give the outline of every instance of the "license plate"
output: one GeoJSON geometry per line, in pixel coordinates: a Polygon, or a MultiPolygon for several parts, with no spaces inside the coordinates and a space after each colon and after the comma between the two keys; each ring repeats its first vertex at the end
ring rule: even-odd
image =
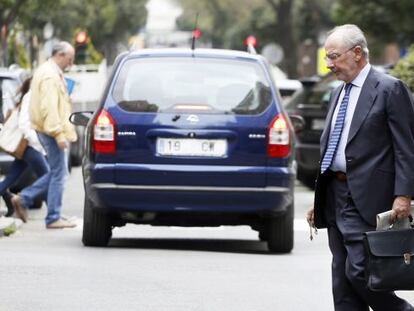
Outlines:
{"type": "Polygon", "coordinates": [[[156,148],[157,154],[161,155],[172,156],[188,156],[211,157],[225,157],[227,150],[227,141],[223,139],[184,139],[162,138],[157,138],[156,148]]]}
{"type": "Polygon", "coordinates": [[[316,130],[323,130],[325,125],[325,120],[323,119],[313,119],[311,125],[311,129],[316,130]]]}

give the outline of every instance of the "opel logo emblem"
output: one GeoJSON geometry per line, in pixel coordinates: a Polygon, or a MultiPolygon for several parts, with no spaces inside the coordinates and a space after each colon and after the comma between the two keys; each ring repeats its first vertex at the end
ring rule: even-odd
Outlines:
{"type": "Polygon", "coordinates": [[[196,115],[189,115],[186,120],[192,123],[196,123],[199,122],[199,117],[196,115]]]}

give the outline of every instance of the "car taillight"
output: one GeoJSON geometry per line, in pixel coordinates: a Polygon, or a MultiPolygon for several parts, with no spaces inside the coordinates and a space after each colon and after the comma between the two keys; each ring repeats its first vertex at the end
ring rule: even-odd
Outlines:
{"type": "Polygon", "coordinates": [[[105,110],[101,110],[97,116],[94,123],[93,127],[92,144],[92,148],[93,152],[97,153],[114,154],[116,149],[115,146],[115,125],[114,121],[109,113],[105,110]]]}
{"type": "Polygon", "coordinates": [[[282,114],[278,114],[272,121],[269,126],[268,130],[268,134],[267,155],[270,157],[285,157],[289,155],[290,151],[290,133],[289,126],[285,118],[282,114]]]}

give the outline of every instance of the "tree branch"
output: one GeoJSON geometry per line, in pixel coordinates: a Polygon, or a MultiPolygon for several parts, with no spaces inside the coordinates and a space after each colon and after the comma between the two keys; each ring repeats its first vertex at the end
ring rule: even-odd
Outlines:
{"type": "Polygon", "coordinates": [[[7,16],[5,17],[4,22],[3,24],[8,25],[9,25],[16,19],[21,6],[22,6],[23,3],[27,1],[28,0],[17,0],[15,4],[10,10],[7,16]]]}
{"type": "Polygon", "coordinates": [[[276,3],[272,0],[266,0],[266,1],[272,8],[275,12],[276,13],[277,13],[280,3],[280,1],[284,1],[282,0],[276,1],[279,3],[276,3]]]}

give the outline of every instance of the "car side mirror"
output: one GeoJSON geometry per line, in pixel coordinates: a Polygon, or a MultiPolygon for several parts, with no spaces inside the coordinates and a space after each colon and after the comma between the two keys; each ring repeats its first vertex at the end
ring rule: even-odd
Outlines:
{"type": "Polygon", "coordinates": [[[305,126],[306,122],[302,116],[298,115],[292,115],[294,114],[290,115],[289,116],[289,117],[293,126],[295,133],[297,133],[303,130],[305,126]]]}
{"type": "Polygon", "coordinates": [[[87,126],[88,123],[92,116],[94,112],[92,111],[81,111],[79,112],[75,112],[70,115],[69,120],[72,124],[79,126],[87,126]]]}

